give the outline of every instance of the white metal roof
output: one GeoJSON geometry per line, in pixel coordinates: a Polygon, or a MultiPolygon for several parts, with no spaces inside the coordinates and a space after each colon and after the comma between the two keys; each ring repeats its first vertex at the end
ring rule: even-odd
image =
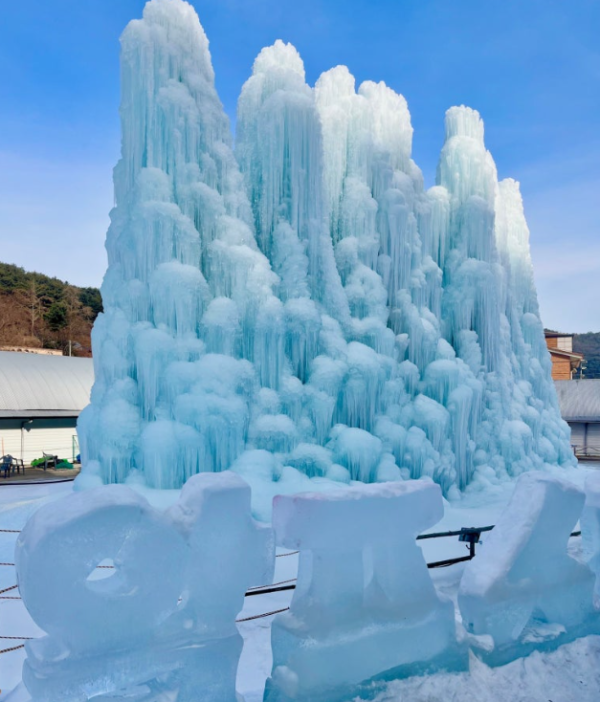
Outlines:
{"type": "Polygon", "coordinates": [[[600,422],[600,380],[588,379],[581,380],[563,380],[555,381],[562,418],[569,421],[600,422]]]}
{"type": "Polygon", "coordinates": [[[91,389],[94,380],[93,359],[0,351],[0,417],[54,417],[77,416],[89,402],[91,389]]]}

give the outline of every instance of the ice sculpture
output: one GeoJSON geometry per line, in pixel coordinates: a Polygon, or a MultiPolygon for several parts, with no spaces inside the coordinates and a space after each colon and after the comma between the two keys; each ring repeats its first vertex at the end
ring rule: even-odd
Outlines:
{"type": "Polygon", "coordinates": [[[585,485],[586,499],[581,518],[581,524],[583,547],[583,552],[589,566],[596,575],[596,581],[594,593],[596,606],[600,611],[600,474],[591,474],[586,479],[585,485]]]}
{"type": "Polygon", "coordinates": [[[552,648],[585,634],[600,632],[600,619],[593,605],[594,575],[586,565],[567,554],[567,545],[571,531],[578,521],[584,502],[584,493],[571,483],[544,474],[528,473],[519,478],[511,501],[474,559],[467,564],[461,581],[458,599],[464,625],[469,633],[492,636],[495,649],[486,655],[486,662],[502,664],[515,657],[526,655],[535,649],[552,648]]]}
{"type": "Polygon", "coordinates": [[[94,327],[95,383],[91,405],[79,423],[84,461],[97,460],[93,466],[102,482],[123,482],[134,467],[141,471],[150,485],[159,488],[177,488],[198,471],[224,471],[244,448],[247,438],[250,402],[258,393],[259,383],[276,384],[281,357],[282,332],[277,328],[282,306],[270,289],[277,279],[254,241],[250,209],[231,147],[228,123],[216,93],[207,40],[192,7],[181,0],[154,0],[146,5],[143,20],[131,22],[122,36],[122,155],[114,174],[116,203],[107,238],[109,266],[102,289],[106,312],[94,327]]]}
{"type": "Polygon", "coordinates": [[[93,335],[96,380],[90,405],[82,414],[78,428],[84,467],[78,487],[126,481],[137,472],[151,488],[180,488],[191,475],[264,461],[255,484],[286,474],[290,485],[311,477],[369,482],[431,476],[450,497],[476,480],[481,487],[543,466],[574,464],[567,426],[560,418],[533,282],[527,229],[517,182],[498,182],[494,163],[483,142],[483,122],[475,110],[456,106],[446,113],[446,137],[439,163],[437,185],[426,191],[420,171],[411,158],[412,128],[406,100],[382,83],[365,82],[355,91],[354,78],[344,66],[322,74],[314,89],[307,85],[302,60],[293,46],[280,41],[260,51],[239,99],[235,157],[226,118],[216,92],[207,40],[193,8],[182,0],[150,0],[142,20],[130,22],[122,37],[122,155],[114,174],[116,204],[107,238],[109,266],[102,288],[105,311],[96,322],[93,335]]]}
{"type": "Polygon", "coordinates": [[[22,676],[33,702],[79,702],[98,698],[115,700],[175,698],[181,702],[197,701],[200,689],[214,702],[239,702],[235,689],[236,673],[243,642],[234,623],[248,587],[272,581],[274,561],[273,531],[255,524],[250,515],[250,488],[241,478],[229,472],[194,476],[186,484],[177,503],[164,514],[150,507],[146,500],[126,486],[105,486],[46,505],[31,518],[17,541],[16,562],[21,595],[31,617],[48,635],[29,642],[22,676]]]}
{"type": "Polygon", "coordinates": [[[278,545],[300,550],[298,580],[289,611],[277,617],[272,626],[273,670],[265,691],[265,701],[349,699],[353,685],[386,673],[392,676],[417,674],[443,660],[445,666],[458,665],[460,660],[455,643],[454,607],[452,603],[441,599],[436,592],[421,551],[414,540],[418,533],[434,525],[444,515],[440,487],[426,480],[351,487],[326,493],[308,493],[274,498],[273,523],[278,545]]]}

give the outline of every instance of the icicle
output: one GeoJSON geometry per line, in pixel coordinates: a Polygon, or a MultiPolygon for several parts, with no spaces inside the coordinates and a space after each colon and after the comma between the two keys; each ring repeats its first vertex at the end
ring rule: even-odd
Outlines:
{"type": "Polygon", "coordinates": [[[474,481],[496,480],[534,468],[573,463],[567,427],[560,418],[537,301],[529,251],[529,236],[518,184],[510,179],[498,183],[495,165],[484,143],[484,127],[479,113],[465,106],[448,109],[436,185],[425,191],[421,172],[411,158],[413,128],[405,99],[382,83],[365,82],[357,89],[349,70],[341,65],[321,75],[313,91],[306,83],[303,62],[295,48],[280,41],[260,52],[239,99],[236,156],[232,152],[229,125],[215,89],[208,41],[192,6],[182,0],[150,0],[141,20],[131,22],[122,36],[122,154],[114,172],[115,202],[106,244],[109,266],[102,288],[105,312],[95,322],[92,338],[96,378],[90,406],[81,415],[79,429],[83,462],[82,485],[125,481],[135,469],[150,487],[175,490],[198,471],[223,471],[235,464],[260,492],[262,481],[292,476],[342,482],[431,477],[451,496],[474,481]]]}

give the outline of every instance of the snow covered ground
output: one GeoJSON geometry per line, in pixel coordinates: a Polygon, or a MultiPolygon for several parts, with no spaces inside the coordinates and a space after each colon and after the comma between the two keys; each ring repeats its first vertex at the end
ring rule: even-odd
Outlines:
{"type": "MultiPolygon", "coordinates": [[[[593,702],[600,700],[600,637],[592,636],[562,647],[554,653],[536,654],[493,670],[472,656],[469,673],[445,673],[389,683],[373,689],[368,698],[380,701],[434,702],[438,700],[464,702],[593,702]]],[[[271,669],[270,628],[273,617],[269,616],[238,624],[245,642],[238,675],[238,689],[247,702],[261,702],[265,680],[271,669]]],[[[31,514],[43,504],[69,494],[72,490],[72,483],[0,487],[0,529],[21,529],[31,514]]],[[[493,524],[511,495],[514,483],[504,483],[494,494],[486,493],[485,500],[478,492],[467,493],[460,502],[447,503],[444,519],[435,527],[435,531],[493,524]]],[[[42,634],[28,615],[20,600],[2,599],[0,603],[0,636],[35,637],[42,634]]],[[[9,693],[20,683],[24,649],[0,654],[0,702],[21,702],[29,697],[9,693]]],[[[288,607],[291,591],[247,598],[240,619],[288,607]]],[[[453,537],[420,542],[428,561],[464,555],[466,546],[453,537]]],[[[463,568],[463,563],[446,568],[433,570],[432,575],[438,588],[451,597],[455,597],[463,568]]],[[[296,577],[297,556],[278,557],[274,581],[280,582],[296,577]]],[[[0,531],[0,563],[12,563],[17,534],[0,531]]],[[[600,464],[587,464],[567,473],[566,477],[581,485],[588,471],[600,469],[600,464]]],[[[17,583],[14,568],[0,565],[0,591],[17,583]]],[[[156,493],[152,502],[165,503],[173,501],[173,495],[156,493]]],[[[0,638],[0,649],[9,648],[22,642],[0,638]]],[[[570,546],[575,554],[579,548],[579,539],[573,539],[570,546]]],[[[4,596],[18,596],[17,591],[5,592],[4,596]]]]}

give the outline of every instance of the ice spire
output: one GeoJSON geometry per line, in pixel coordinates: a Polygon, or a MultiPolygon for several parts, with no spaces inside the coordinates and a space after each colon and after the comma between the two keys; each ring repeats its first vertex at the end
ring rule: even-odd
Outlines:
{"type": "Polygon", "coordinates": [[[497,183],[495,166],[483,142],[483,123],[477,111],[465,107],[453,107],[446,113],[446,138],[438,166],[438,184],[446,187],[451,199],[450,227],[446,240],[444,305],[445,336],[458,349],[464,331],[476,331],[484,367],[489,371],[497,370],[501,351],[499,319],[500,307],[497,256],[494,234],[494,200],[497,183]]]}
{"type": "Polygon", "coordinates": [[[511,178],[507,178],[499,182],[495,207],[496,211],[495,232],[496,244],[504,267],[509,273],[509,285],[513,292],[513,301],[518,306],[522,313],[531,313],[539,317],[539,309],[535,287],[529,243],[529,230],[524,216],[523,203],[519,183],[511,178]]]}
{"type": "Polygon", "coordinates": [[[446,115],[446,138],[438,168],[438,182],[450,194],[450,215],[445,254],[443,304],[442,313],[446,338],[483,384],[483,392],[479,427],[474,435],[477,451],[484,451],[497,471],[516,475],[524,470],[542,467],[544,461],[573,461],[566,449],[567,430],[560,417],[539,315],[529,252],[528,232],[518,186],[513,180],[498,184],[495,164],[483,141],[483,123],[477,111],[462,106],[451,108],[446,115]]]}
{"type": "Polygon", "coordinates": [[[387,293],[381,277],[377,271],[380,248],[380,241],[376,222],[378,205],[372,194],[370,186],[370,171],[373,152],[373,141],[370,129],[373,120],[367,99],[355,93],[354,80],[346,67],[339,66],[322,75],[317,82],[315,89],[316,102],[323,131],[324,177],[330,234],[335,246],[335,257],[353,319],[351,334],[358,340],[364,341],[377,350],[392,353],[394,337],[386,327],[388,316],[387,293]]]}
{"type": "Polygon", "coordinates": [[[496,197],[495,239],[498,251],[504,270],[504,304],[505,314],[510,326],[510,341],[512,348],[512,365],[516,381],[525,383],[529,419],[525,420],[531,427],[533,438],[533,453],[547,461],[569,461],[572,455],[569,449],[568,427],[560,419],[560,409],[554,384],[551,380],[551,360],[547,352],[543,326],[540,316],[529,245],[529,230],[525,218],[519,184],[510,177],[499,182],[496,197]]]}
{"type": "Polygon", "coordinates": [[[193,7],[181,0],[152,0],[145,6],[143,20],[130,22],[122,37],[122,155],[114,174],[116,204],[107,238],[109,266],[102,288],[105,312],[95,326],[93,338],[96,375],[92,404],[79,421],[83,456],[104,482],[123,482],[132,468],[140,469],[150,486],[177,487],[198,470],[222,470],[243,450],[247,431],[248,389],[255,380],[249,361],[255,363],[258,376],[266,384],[277,384],[281,358],[276,325],[281,305],[271,292],[277,280],[254,240],[251,212],[237,164],[231,149],[229,125],[216,92],[208,42],[193,7]]]}
{"type": "Polygon", "coordinates": [[[348,323],[349,315],[334,260],[331,240],[326,229],[323,184],[323,158],[321,128],[312,91],[306,83],[303,63],[295,47],[278,40],[274,45],[263,49],[255,60],[252,75],[243,86],[238,105],[238,128],[237,153],[251,197],[259,242],[262,252],[271,259],[275,271],[280,277],[279,292],[284,303],[288,335],[287,351],[292,363],[292,371],[303,381],[308,378],[309,364],[317,354],[317,344],[323,311],[344,324],[348,323]]]}

